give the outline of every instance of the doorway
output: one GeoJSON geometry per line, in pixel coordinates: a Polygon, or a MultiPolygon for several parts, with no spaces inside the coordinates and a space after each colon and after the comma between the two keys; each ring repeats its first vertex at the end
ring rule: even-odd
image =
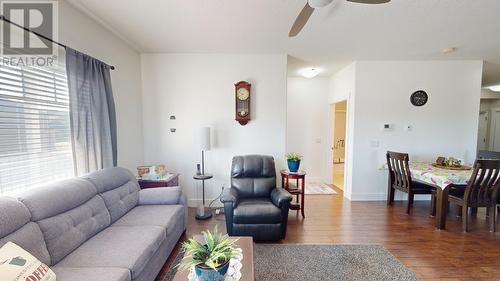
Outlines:
{"type": "Polygon", "coordinates": [[[500,151],[500,107],[496,107],[491,109],[492,114],[491,119],[490,141],[489,150],[496,151],[500,151]]]}
{"type": "Polygon", "coordinates": [[[344,190],[344,186],[345,156],[346,132],[347,112],[347,101],[345,100],[332,104],[330,108],[330,115],[332,118],[332,146],[331,148],[333,156],[332,169],[332,181],[333,185],[342,190],[344,190]]]}

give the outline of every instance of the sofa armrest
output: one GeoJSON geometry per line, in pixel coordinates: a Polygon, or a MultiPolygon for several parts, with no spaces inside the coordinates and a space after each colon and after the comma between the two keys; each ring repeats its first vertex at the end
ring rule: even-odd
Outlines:
{"type": "Polygon", "coordinates": [[[182,204],[181,199],[182,201],[182,191],[180,186],[176,186],[174,187],[165,187],[142,189],[139,193],[139,205],[169,205],[182,204]]]}
{"type": "Polygon", "coordinates": [[[292,200],[292,196],[289,192],[282,188],[275,188],[271,193],[271,199],[274,205],[280,208],[282,208],[285,204],[289,204],[292,200]]]}
{"type": "Polygon", "coordinates": [[[228,191],[223,194],[220,201],[225,204],[227,203],[231,203],[233,208],[237,208],[236,207],[238,204],[238,193],[235,188],[230,188],[228,191]]]}

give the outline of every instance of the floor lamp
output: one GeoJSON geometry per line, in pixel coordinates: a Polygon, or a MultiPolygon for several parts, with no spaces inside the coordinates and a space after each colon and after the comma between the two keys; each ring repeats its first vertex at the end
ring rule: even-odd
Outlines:
{"type": "Polygon", "coordinates": [[[196,216],[196,219],[203,220],[208,219],[212,216],[211,212],[205,210],[205,180],[211,179],[213,177],[211,174],[205,173],[205,151],[209,151],[211,147],[210,134],[210,127],[203,127],[199,129],[199,141],[201,153],[201,173],[194,174],[193,178],[202,182],[202,204],[198,208],[196,216]]]}

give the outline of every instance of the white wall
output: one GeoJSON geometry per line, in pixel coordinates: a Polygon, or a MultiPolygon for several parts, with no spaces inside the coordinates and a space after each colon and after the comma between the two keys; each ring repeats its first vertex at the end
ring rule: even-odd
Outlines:
{"type": "Polygon", "coordinates": [[[482,61],[373,61],[373,62],[356,62],[355,103],[353,158],[352,189],[351,200],[382,200],[386,198],[387,178],[387,171],[379,169],[385,161],[385,154],[387,150],[408,152],[412,161],[433,161],[439,156],[451,156],[461,158],[468,162],[474,161],[477,145],[478,117],[481,87],[482,69],[482,61]],[[414,107],[409,100],[411,93],[419,89],[424,89],[429,95],[429,102],[424,107],[414,107]],[[395,130],[386,133],[381,129],[384,123],[393,123],[395,130]],[[412,127],[411,131],[404,130],[407,125],[412,127]]]}
{"type": "Polygon", "coordinates": [[[308,171],[307,180],[310,182],[331,182],[331,178],[328,177],[328,167],[323,164],[328,160],[331,153],[329,145],[331,141],[328,128],[329,108],[328,104],[329,84],[329,78],[315,78],[311,79],[295,78],[288,78],[287,89],[287,119],[286,152],[296,152],[304,156],[301,162],[301,169],[308,171]]]}
{"type": "Polygon", "coordinates": [[[135,172],[135,167],[143,162],[142,114],[141,97],[141,81],[140,54],[106,29],[76,9],[65,1],[59,1],[59,41],[77,50],[92,56],[114,66],[115,70],[111,71],[112,84],[117,116],[118,164],[135,172]]]}
{"type": "Polygon", "coordinates": [[[274,155],[278,171],[285,166],[284,160],[286,129],[286,54],[250,55],[201,54],[143,54],[142,59],[142,70],[145,158],[145,163],[166,163],[167,169],[181,173],[180,182],[192,205],[195,203],[196,193],[195,184],[192,177],[196,170],[196,163],[200,162],[200,153],[196,147],[195,132],[199,127],[208,126],[212,127],[212,141],[213,149],[207,153],[206,171],[215,175],[212,180],[207,181],[206,195],[209,199],[214,198],[220,193],[222,184],[229,188],[231,161],[233,156],[253,153],[274,155]],[[241,80],[245,80],[252,84],[251,95],[251,120],[245,127],[235,121],[234,104],[234,84],[241,80]],[[169,132],[169,127],[174,127],[178,130],[174,133],[169,132]],[[176,121],[169,120],[170,115],[176,115],[176,121]]]}

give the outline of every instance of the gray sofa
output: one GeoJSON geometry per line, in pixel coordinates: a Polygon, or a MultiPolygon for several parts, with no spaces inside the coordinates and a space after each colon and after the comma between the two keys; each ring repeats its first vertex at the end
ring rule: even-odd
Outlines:
{"type": "Polygon", "coordinates": [[[12,241],[31,253],[54,270],[58,281],[97,281],[154,280],[166,260],[186,228],[187,222],[187,202],[179,187],[160,188],[140,190],[138,183],[131,172],[122,168],[109,168],[80,177],[62,181],[29,191],[18,198],[0,197],[0,246],[12,241]]]}

